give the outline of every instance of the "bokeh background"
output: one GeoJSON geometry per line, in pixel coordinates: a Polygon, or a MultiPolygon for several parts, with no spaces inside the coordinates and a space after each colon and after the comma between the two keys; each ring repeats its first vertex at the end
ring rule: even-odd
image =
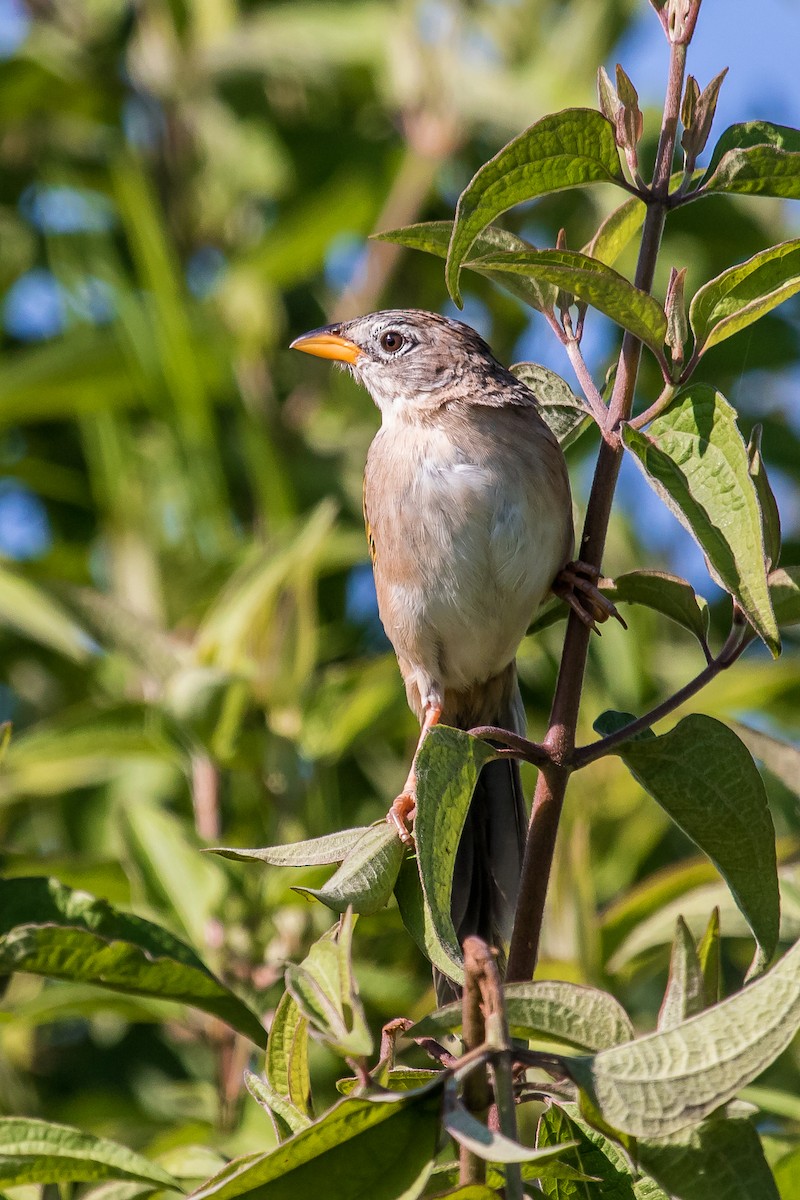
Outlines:
{"type": "MultiPolygon", "coordinates": [[[[329,319],[394,305],[451,312],[438,260],[367,240],[371,231],[451,216],[458,193],[481,163],[528,123],[559,107],[593,104],[596,66],[622,61],[648,107],[643,159],[652,158],[666,68],[664,35],[646,0],[369,0],[263,3],[252,0],[0,0],[0,719],[14,724],[0,779],[0,864],[5,875],[49,874],[169,926],[268,1012],[281,994],[282,966],[331,923],[331,915],[290,890],[323,877],[235,864],[199,854],[201,845],[263,846],[377,820],[402,781],[416,730],[377,616],[360,515],[362,462],[378,421],[370,401],[345,375],[286,350],[290,338],[329,319]]],[[[264,1146],[272,1136],[262,1111],[236,1097],[245,1051],[222,1073],[220,1049],[198,1015],[71,985],[15,977],[0,1011],[0,1110],[64,1120],[156,1151],[191,1140],[232,1152],[264,1146]]],[[[727,983],[738,985],[749,954],[735,910],[711,870],[613,759],[585,771],[571,788],[556,865],[541,972],[617,990],[642,1029],[653,1027],[677,910],[701,929],[714,902],[722,904],[727,983]]],[[[763,422],[765,456],[783,514],[786,563],[800,563],[800,306],[793,301],[705,357],[699,377],[715,383],[739,409],[743,431],[763,422]]],[[[706,0],[689,66],[703,84],[729,64],[716,128],[756,116],[800,126],[800,12],[790,0],[706,0]]],[[[639,610],[592,642],[582,736],[605,707],[640,712],[699,670],[702,655],[681,630],[639,610]]],[[[725,267],[799,231],[797,214],[780,201],[714,198],[680,211],[671,221],[656,286],[661,295],[671,265],[689,267],[689,292],[725,267]]],[[[711,602],[717,637],[728,611],[691,542],[631,469],[624,470],[605,564],[610,575],[645,564],[683,572],[711,602]]],[[[797,740],[800,666],[792,634],[778,664],[756,649],[695,701],[699,709],[797,740]]],[[[430,1006],[429,971],[392,908],[358,924],[357,975],[373,1023],[430,1006]]],[[[465,312],[505,360],[538,359],[570,378],[567,361],[540,317],[476,277],[468,277],[465,312]]],[[[621,196],[601,187],[557,196],[506,215],[507,226],[551,246],[561,225],[578,248],[621,196]]],[[[544,728],[563,632],[556,626],[522,644],[519,667],[533,735],[544,728]]],[[[800,831],[796,781],[766,776],[783,855],[791,861],[800,831]]],[[[612,363],[619,333],[592,316],[585,346],[599,379],[612,363]]],[[[579,514],[591,473],[595,443],[588,434],[568,452],[579,514]]],[[[791,1053],[772,1072],[784,1087],[798,1082],[791,1053]]],[[[313,1070],[329,1091],[335,1065],[319,1050],[313,1070]]],[[[800,907],[785,904],[785,936],[800,935],[800,907]]],[[[643,403],[659,384],[647,363],[639,387],[643,403]]]]}

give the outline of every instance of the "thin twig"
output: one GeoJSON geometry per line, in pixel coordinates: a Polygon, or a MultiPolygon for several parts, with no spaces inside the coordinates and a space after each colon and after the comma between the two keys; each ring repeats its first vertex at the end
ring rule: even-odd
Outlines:
{"type": "Polygon", "coordinates": [[[570,337],[565,343],[565,348],[590,410],[601,430],[605,431],[608,415],[607,409],[600,393],[595,384],[589,371],[578,340],[570,337]]]}
{"type": "Polygon", "coordinates": [[[665,386],[657,399],[644,411],[631,419],[628,424],[637,430],[643,428],[668,407],[675,395],[677,388],[675,384],[670,381],[665,386]]]}
{"type": "Polygon", "coordinates": [[[538,766],[551,761],[551,756],[547,748],[510,731],[495,726],[478,726],[469,731],[471,735],[482,740],[499,742],[511,748],[514,752],[513,756],[538,766]]]}
{"type": "Polygon", "coordinates": [[[571,759],[571,766],[577,770],[610,753],[618,746],[652,726],[679,707],[704,687],[714,678],[733,664],[753,639],[754,635],[736,626],[719,655],[683,687],[648,712],[615,732],[585,746],[576,749],[571,759]]]}
{"type": "MultiPolygon", "coordinates": [[[[570,613],[548,732],[544,742],[554,761],[541,767],[535,791],[507,969],[509,982],[531,979],[538,955],[542,922],[559,821],[570,773],[568,761],[573,752],[590,632],[574,613],[570,613]]],[[[671,45],[668,82],[650,199],[647,207],[634,282],[639,289],[650,293],[669,202],[669,186],[685,72],[686,44],[671,45]]],[[[600,446],[579,555],[580,559],[600,568],[623,448],[604,440],[600,446]]],[[[643,343],[626,331],[623,339],[606,428],[614,430],[630,417],[643,343]]]]}

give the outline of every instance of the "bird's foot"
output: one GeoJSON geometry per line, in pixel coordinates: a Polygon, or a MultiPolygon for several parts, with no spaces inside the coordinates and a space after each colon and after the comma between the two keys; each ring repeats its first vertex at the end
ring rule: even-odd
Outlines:
{"type": "Polygon", "coordinates": [[[583,623],[599,634],[597,625],[613,617],[627,630],[627,625],[611,600],[600,591],[597,585],[600,575],[599,569],[580,560],[576,560],[567,564],[558,574],[552,586],[552,591],[569,605],[583,623]]]}
{"type": "Polygon", "coordinates": [[[395,799],[386,817],[387,822],[395,828],[401,841],[408,846],[414,846],[412,827],[416,811],[416,793],[408,787],[395,799]]]}

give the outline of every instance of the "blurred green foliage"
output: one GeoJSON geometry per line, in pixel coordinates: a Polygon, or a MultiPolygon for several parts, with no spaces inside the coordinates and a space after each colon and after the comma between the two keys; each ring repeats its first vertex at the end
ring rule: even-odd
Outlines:
{"type": "MultiPolygon", "coordinates": [[[[187,0],[129,5],[119,0],[36,0],[29,35],[0,75],[0,257],[6,331],[0,368],[0,530],[9,530],[0,567],[1,715],[14,723],[0,778],[0,833],[4,876],[50,875],[166,925],[264,1013],[277,1004],[285,960],[298,959],[332,920],[329,911],[290,890],[294,882],[317,888],[330,871],[293,872],[200,856],[200,845],[264,846],[375,821],[403,779],[414,731],[393,657],[376,621],[360,513],[361,468],[378,416],[348,378],[286,351],[289,338],[327,319],[385,306],[443,308],[447,300],[439,261],[365,237],[415,220],[451,219],[455,196],[484,159],[527,123],[565,104],[594,104],[594,75],[632,19],[634,0],[519,0],[517,4],[187,0]],[[26,309],[20,281],[41,285],[26,309]],[[44,330],[47,296],[56,326],[44,330]]],[[[156,1152],[187,1141],[219,1146],[227,1155],[270,1144],[267,1117],[238,1091],[249,1051],[193,1011],[178,1026],[174,1006],[16,975],[0,1013],[0,1111],[60,1119],[156,1152]]],[[[613,758],[577,776],[568,801],[551,893],[541,973],[619,989],[641,1029],[654,1026],[677,910],[699,934],[714,903],[722,903],[728,983],[738,982],[750,956],[721,882],[613,758]]],[[[797,402],[798,308],[794,302],[709,353],[701,370],[737,407],[743,429],[764,422],[763,452],[784,509],[785,561],[797,563],[800,436],[797,402]]],[[[584,741],[602,709],[642,711],[695,673],[703,660],[689,633],[631,606],[628,632],[608,626],[592,646],[584,710],[584,741]]],[[[669,227],[656,294],[663,296],[669,266],[688,266],[687,293],[731,264],[784,237],[781,202],[715,199],[679,211],[669,227]]],[[[429,1008],[429,970],[391,907],[357,924],[356,972],[371,1025],[429,1008]]],[[[697,698],[697,707],[797,739],[800,666],[791,630],[777,665],[757,649],[697,698]]],[[[573,248],[584,244],[617,200],[602,188],[558,195],[506,218],[507,227],[552,246],[562,225],[573,248]]],[[[640,492],[623,489],[604,565],[612,576],[645,564],[667,567],[672,539],[654,538],[640,492]]],[[[517,301],[470,274],[465,295],[499,356],[509,362],[523,334],[541,347],[548,338],[517,301]]],[[[519,667],[533,735],[544,727],[564,631],[555,625],[522,644],[519,667]]],[[[799,784],[767,778],[785,859],[797,851],[799,784]]],[[[579,501],[594,445],[588,436],[568,452],[579,501]]],[[[797,1089],[800,1063],[789,1053],[771,1075],[776,1087],[797,1089]]],[[[335,1063],[318,1050],[314,1069],[332,1084],[335,1063]]],[[[800,936],[800,911],[787,905],[785,936],[800,936]]],[[[659,386],[648,362],[640,386],[652,400],[659,386]]],[[[602,347],[616,337],[595,317],[602,347]]]]}

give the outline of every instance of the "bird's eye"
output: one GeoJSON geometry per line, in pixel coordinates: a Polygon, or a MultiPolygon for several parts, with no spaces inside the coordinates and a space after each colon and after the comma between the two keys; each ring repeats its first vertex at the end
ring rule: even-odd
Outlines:
{"type": "Polygon", "coordinates": [[[380,340],[380,345],[383,350],[390,353],[394,353],[398,351],[403,347],[405,340],[399,332],[395,330],[388,330],[381,335],[380,340]]]}

